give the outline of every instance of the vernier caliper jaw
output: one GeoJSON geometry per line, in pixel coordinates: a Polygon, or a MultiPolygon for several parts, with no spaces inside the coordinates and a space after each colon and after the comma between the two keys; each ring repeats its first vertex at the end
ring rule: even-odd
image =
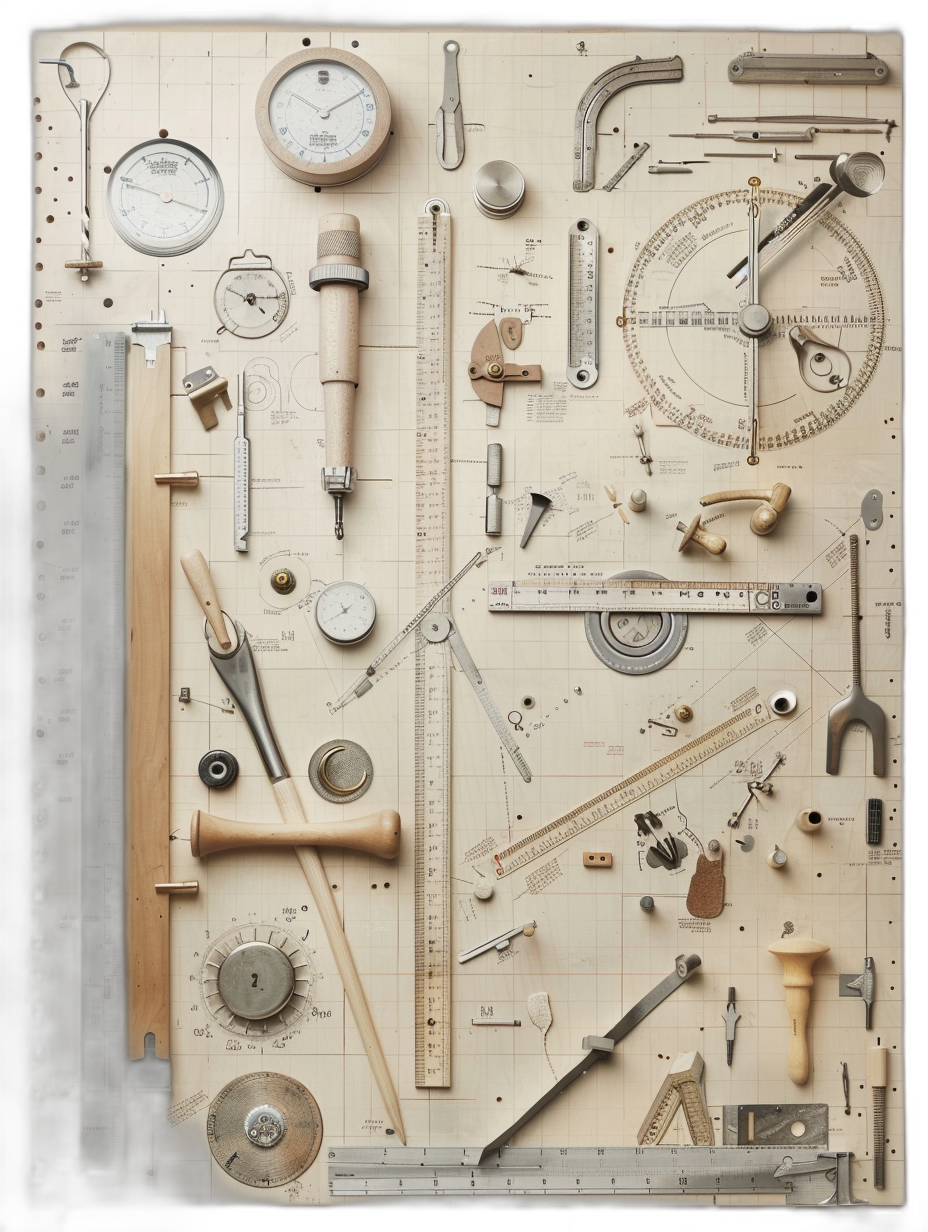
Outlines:
{"type": "Polygon", "coordinates": [[[134,344],[142,346],[144,350],[147,367],[152,368],[156,366],[156,354],[159,347],[166,344],[170,344],[172,336],[172,326],[167,323],[164,308],[156,321],[153,309],[150,313],[150,320],[137,322],[131,326],[134,344]]]}
{"type": "Polygon", "coordinates": [[[811,1206],[867,1204],[865,1200],[857,1199],[852,1196],[850,1184],[850,1161],[853,1157],[853,1152],[820,1152],[815,1161],[797,1162],[788,1159],[774,1171],[774,1178],[782,1179],[825,1172],[829,1180],[834,1180],[834,1190],[828,1198],[818,1203],[803,1202],[796,1200],[790,1201],[796,1191],[787,1194],[787,1202],[791,1205],[811,1206]]]}
{"type": "Polygon", "coordinates": [[[486,425],[494,427],[499,426],[500,409],[503,401],[504,383],[541,382],[542,373],[540,365],[524,365],[504,363],[502,341],[496,320],[491,320],[481,330],[473,344],[468,372],[473,392],[486,404],[486,425]]]}
{"type": "Polygon", "coordinates": [[[640,57],[612,67],[594,79],[582,96],[575,115],[574,136],[575,177],[573,183],[574,192],[586,192],[594,188],[597,135],[596,130],[597,120],[604,105],[617,93],[637,84],[672,83],[683,79],[683,60],[678,56],[668,58],[644,60],[640,57]]]}
{"type": "Polygon", "coordinates": [[[527,928],[534,931],[537,922],[532,920],[520,926],[515,927],[492,939],[470,950],[459,953],[458,962],[463,964],[484,953],[495,950],[501,953],[510,947],[511,940],[523,934],[527,928]]]}

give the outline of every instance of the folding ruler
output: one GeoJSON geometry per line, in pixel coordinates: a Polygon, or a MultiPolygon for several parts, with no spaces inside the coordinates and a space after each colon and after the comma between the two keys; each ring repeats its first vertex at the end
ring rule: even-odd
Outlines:
{"type": "MultiPolygon", "coordinates": [[[[81,379],[65,383],[62,401],[50,397],[34,422],[34,456],[37,463],[35,537],[38,575],[34,760],[37,834],[44,849],[57,849],[58,860],[36,862],[35,902],[56,907],[54,1002],[50,1003],[38,991],[33,1009],[36,1023],[45,1022],[34,1042],[44,1050],[43,1081],[49,1091],[80,1088],[81,1152],[85,1166],[104,1171],[120,1169],[123,1149],[122,1101],[125,1070],[125,960],[122,941],[124,850],[125,540],[124,475],[127,335],[88,330],[67,341],[75,347],[75,373],[81,372],[78,346],[83,348],[81,379]],[[55,1005],[80,1007],[79,1044],[74,1046],[74,1025],[55,1005]]],[[[31,1111],[37,1167],[45,1157],[59,1167],[71,1156],[70,1123],[57,1099],[38,1103],[31,1111]]]]}

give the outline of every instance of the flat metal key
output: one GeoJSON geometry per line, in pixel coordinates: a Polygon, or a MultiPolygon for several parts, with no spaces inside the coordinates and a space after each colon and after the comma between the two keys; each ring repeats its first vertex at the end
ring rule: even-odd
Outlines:
{"type": "Polygon", "coordinates": [[[885,715],[879,705],[865,696],[861,683],[860,614],[859,581],[859,537],[852,534],[849,538],[850,554],[852,668],[852,686],[849,694],[830,709],[827,718],[826,773],[833,775],[838,774],[843,737],[849,725],[855,722],[863,723],[870,731],[873,749],[873,774],[878,777],[885,776],[885,715]]]}
{"type": "Polygon", "coordinates": [[[444,98],[436,114],[436,149],[439,165],[446,170],[456,169],[464,159],[464,132],[457,67],[457,58],[460,48],[459,41],[451,39],[444,43],[443,49],[445,58],[444,85],[444,98]]]}

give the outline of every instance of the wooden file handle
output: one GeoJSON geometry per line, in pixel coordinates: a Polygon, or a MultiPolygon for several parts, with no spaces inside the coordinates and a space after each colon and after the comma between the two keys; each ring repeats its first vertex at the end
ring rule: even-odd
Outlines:
{"type": "Polygon", "coordinates": [[[226,650],[231,647],[232,642],[206,559],[197,548],[184,553],[181,557],[181,564],[190,585],[222,649],[226,650]]]}
{"type": "Polygon", "coordinates": [[[399,813],[387,809],[358,819],[315,823],[310,826],[281,826],[269,824],[232,821],[198,810],[193,813],[190,833],[191,851],[194,856],[203,857],[222,851],[247,847],[269,847],[332,846],[361,851],[385,859],[393,859],[399,854],[401,826],[399,813]]]}
{"type": "MultiPolygon", "coordinates": [[[[356,389],[359,378],[359,292],[357,286],[332,281],[320,286],[319,325],[319,375],[324,395],[326,467],[350,467],[352,463],[352,422],[356,389]]],[[[354,215],[337,213],[320,218],[317,266],[336,265],[360,267],[360,222],[354,215]]]]}
{"type": "Polygon", "coordinates": [[[818,958],[830,950],[830,946],[814,939],[793,937],[768,947],[769,951],[780,959],[783,966],[783,982],[787,1012],[790,1024],[790,1039],[788,1059],[788,1074],[791,1080],[799,1086],[807,1082],[810,1070],[810,1061],[807,1037],[807,1025],[811,999],[811,988],[813,983],[812,968],[818,958]]]}

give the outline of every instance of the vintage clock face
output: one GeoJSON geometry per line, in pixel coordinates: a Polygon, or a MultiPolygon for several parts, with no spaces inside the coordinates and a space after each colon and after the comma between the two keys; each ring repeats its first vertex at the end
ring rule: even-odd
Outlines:
{"type": "Polygon", "coordinates": [[[369,635],[373,628],[376,616],[376,604],[368,589],[357,583],[345,581],[335,583],[325,589],[318,597],[315,609],[315,619],[320,630],[329,641],[342,645],[351,645],[361,641],[369,635]]]}
{"type": "Polygon", "coordinates": [[[171,139],[154,139],[128,150],[114,166],[107,182],[106,202],[110,221],[121,238],[134,249],[154,256],[174,256],[189,252],[204,242],[216,227],[222,214],[224,199],[222,184],[215,166],[203,152],[184,142],[171,139]]]}
{"type": "Polygon", "coordinates": [[[231,259],[229,267],[219,278],[214,295],[214,302],[217,314],[226,330],[239,337],[258,338],[270,334],[283,323],[289,308],[289,293],[281,275],[273,268],[269,257],[258,256],[248,249],[243,257],[231,259]]]}
{"type": "Polygon", "coordinates": [[[322,47],[293,54],[274,68],[262,84],[256,104],[256,123],[269,156],[281,170],[296,180],[316,186],[339,185],[355,180],[375,166],[385,151],[390,134],[391,110],[389,95],[380,76],[358,56],[336,48],[322,47]]]}
{"type": "MultiPolygon", "coordinates": [[[[750,372],[752,341],[739,328],[739,317],[748,301],[747,283],[729,275],[748,257],[748,188],[717,193],[692,203],[668,219],[640,248],[625,289],[623,333],[629,360],[654,410],[681,427],[713,443],[741,451],[750,448],[750,372]]],[[[781,448],[817,436],[848,413],[872,380],[881,352],[885,322],[882,292],[875,269],[859,241],[837,216],[845,206],[843,201],[806,228],[772,260],[758,262],[758,300],[770,314],[771,326],[758,342],[757,390],[760,452],[781,448]]],[[[793,193],[759,189],[758,235],[765,236],[800,201],[793,193]]],[[[847,213],[852,216],[856,203],[847,199],[847,213]]]]}

